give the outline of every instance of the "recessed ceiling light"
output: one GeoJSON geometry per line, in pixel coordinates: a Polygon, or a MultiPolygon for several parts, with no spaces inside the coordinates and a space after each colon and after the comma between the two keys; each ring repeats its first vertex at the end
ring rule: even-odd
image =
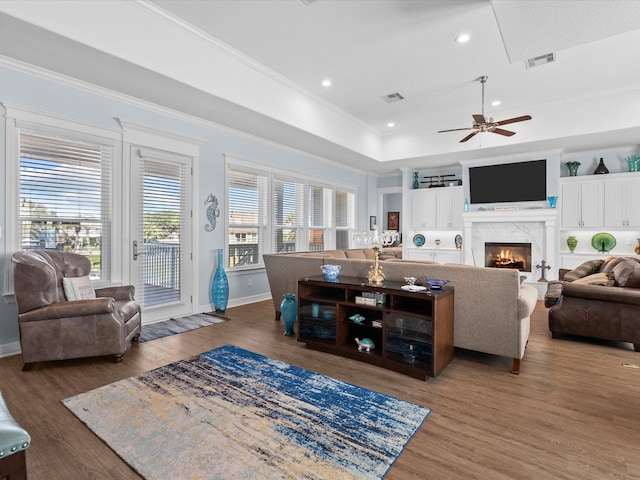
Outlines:
{"type": "Polygon", "coordinates": [[[491,103],[492,106],[498,106],[502,103],[501,102],[500,100],[496,100],[491,103]]]}
{"type": "Polygon", "coordinates": [[[322,81],[322,86],[327,87],[331,86],[332,83],[330,79],[326,79],[322,81]]]}
{"type": "Polygon", "coordinates": [[[455,41],[458,43],[465,43],[469,41],[470,39],[470,35],[466,33],[462,33],[455,38],[455,41]]]}
{"type": "Polygon", "coordinates": [[[395,127],[395,123],[393,122],[388,122],[387,125],[387,127],[391,128],[395,127]]]}

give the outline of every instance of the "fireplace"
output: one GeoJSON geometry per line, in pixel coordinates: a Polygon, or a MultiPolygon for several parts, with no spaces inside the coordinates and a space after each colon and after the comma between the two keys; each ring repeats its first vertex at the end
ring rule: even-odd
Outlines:
{"type": "Polygon", "coordinates": [[[485,267],[516,269],[523,272],[531,272],[531,243],[485,242],[485,267]]]}

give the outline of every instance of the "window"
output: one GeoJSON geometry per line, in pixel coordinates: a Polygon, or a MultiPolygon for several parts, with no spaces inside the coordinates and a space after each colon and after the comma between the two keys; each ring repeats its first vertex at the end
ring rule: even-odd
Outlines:
{"type": "MultiPolygon", "coordinates": [[[[9,255],[18,250],[50,248],[75,252],[87,256],[92,264],[91,277],[97,285],[122,282],[121,253],[112,247],[114,240],[122,237],[122,227],[113,221],[112,211],[121,211],[123,189],[121,176],[113,177],[121,164],[121,130],[92,125],[13,106],[3,105],[6,112],[5,134],[6,142],[6,217],[7,229],[6,250],[9,255]]],[[[13,287],[11,269],[6,269],[7,292],[11,292],[13,287]]]]}
{"type": "Polygon", "coordinates": [[[19,177],[18,248],[23,250],[47,248],[73,252],[87,256],[92,262],[91,276],[95,279],[109,280],[109,255],[111,215],[111,168],[112,146],[99,143],[68,138],[55,137],[36,133],[22,133],[19,142],[19,177]]]}
{"type": "Polygon", "coordinates": [[[278,172],[262,170],[240,161],[228,160],[227,168],[228,228],[229,257],[228,267],[241,267],[262,266],[262,253],[319,250],[335,248],[349,248],[355,229],[355,213],[356,193],[344,188],[328,185],[320,185],[303,178],[298,178],[278,172]]]}
{"type": "Polygon", "coordinates": [[[351,192],[338,190],[336,193],[336,249],[348,249],[350,245],[350,239],[352,239],[355,232],[356,219],[355,218],[355,194],[351,192]]]}
{"type": "Polygon", "coordinates": [[[309,250],[316,251],[320,251],[330,248],[334,244],[330,235],[332,231],[332,190],[325,187],[310,185],[308,191],[309,217],[308,215],[309,223],[309,250]]]}
{"type": "Polygon", "coordinates": [[[235,267],[250,266],[262,263],[262,254],[266,252],[265,247],[267,243],[267,220],[266,209],[268,177],[259,173],[248,171],[230,170],[227,175],[228,189],[228,238],[229,250],[228,267],[235,267]]]}

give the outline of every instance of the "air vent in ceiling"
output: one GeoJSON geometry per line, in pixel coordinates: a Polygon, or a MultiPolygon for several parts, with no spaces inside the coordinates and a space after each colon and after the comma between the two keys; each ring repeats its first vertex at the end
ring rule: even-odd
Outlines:
{"type": "Polygon", "coordinates": [[[527,67],[527,68],[531,68],[547,64],[555,61],[555,53],[551,53],[543,55],[533,58],[529,59],[525,62],[527,67]]]}
{"type": "Polygon", "coordinates": [[[391,94],[385,95],[381,97],[384,102],[387,103],[392,103],[403,100],[404,98],[401,94],[396,92],[391,94]]]}
{"type": "Polygon", "coordinates": [[[309,5],[316,0],[301,0],[302,3],[308,6],[309,5]]]}

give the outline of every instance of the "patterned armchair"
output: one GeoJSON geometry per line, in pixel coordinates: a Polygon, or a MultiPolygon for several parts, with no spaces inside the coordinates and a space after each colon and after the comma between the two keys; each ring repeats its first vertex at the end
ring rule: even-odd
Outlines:
{"type": "Polygon", "coordinates": [[[88,277],[91,267],[89,259],[81,255],[53,250],[19,251],[12,256],[14,267],[14,287],[18,313],[21,347],[24,365],[23,371],[32,369],[35,362],[112,355],[115,362],[119,362],[132,341],[137,341],[141,331],[141,308],[134,298],[134,287],[130,285],[93,290],[88,277]]]}

